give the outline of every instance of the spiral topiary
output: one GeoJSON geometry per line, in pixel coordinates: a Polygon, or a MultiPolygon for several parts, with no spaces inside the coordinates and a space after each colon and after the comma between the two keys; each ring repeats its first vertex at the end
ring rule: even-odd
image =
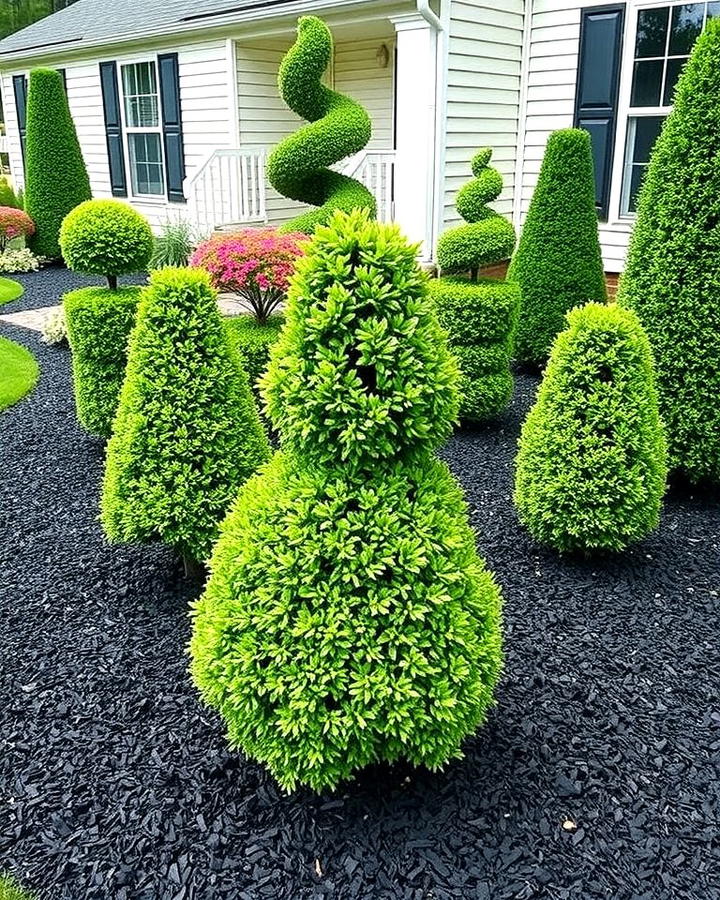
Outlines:
{"type": "Polygon", "coordinates": [[[327,167],[364,149],[371,136],[371,120],[364,108],[354,100],[323,85],[321,79],[332,57],[333,45],[331,32],[323,21],[313,16],[299,18],[297,40],[284,57],[280,67],[278,79],[280,94],[290,109],[311,123],[283,140],[268,157],[266,171],[268,180],[279,193],[289,198],[319,207],[286,223],[281,230],[312,233],[316,225],[327,222],[334,209],[368,208],[374,216],[376,207],[373,194],[359,182],[327,167]]]}
{"type": "Polygon", "coordinates": [[[204,595],[193,608],[192,675],[205,700],[222,712],[231,743],[266,764],[286,789],[303,782],[316,790],[331,788],[370,762],[402,758],[435,768],[459,753],[460,742],[485,719],[502,663],[500,593],[477,553],[460,488],[448,469],[432,452],[448,434],[457,409],[457,370],[429,301],[414,250],[394,226],[372,222],[366,209],[335,213],[327,226],[318,227],[290,287],[285,325],[263,383],[269,414],[282,436],[282,448],[266,468],[246,484],[225,521],[211,561],[211,576],[204,595]]]}
{"type": "Polygon", "coordinates": [[[461,417],[473,421],[483,421],[496,415],[504,409],[512,395],[513,381],[509,366],[520,301],[520,291],[517,286],[495,279],[478,279],[479,268],[507,258],[512,252],[515,236],[512,224],[486,205],[502,191],[502,175],[489,164],[492,151],[486,148],[477,153],[472,162],[472,170],[476,177],[459,191],[456,202],[457,209],[468,224],[447,231],[438,241],[437,260],[442,271],[457,274],[438,278],[429,284],[441,324],[447,329],[451,348],[459,361],[461,372],[461,417]]]}

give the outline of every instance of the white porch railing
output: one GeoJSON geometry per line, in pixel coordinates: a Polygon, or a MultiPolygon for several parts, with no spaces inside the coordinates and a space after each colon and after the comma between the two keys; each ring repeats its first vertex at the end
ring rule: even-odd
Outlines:
{"type": "Polygon", "coordinates": [[[377,219],[382,222],[391,222],[394,218],[393,186],[395,159],[395,150],[383,150],[381,151],[362,151],[340,164],[340,171],[344,174],[355,178],[365,185],[375,197],[377,206],[377,219]]]}
{"type": "Polygon", "coordinates": [[[0,153],[8,153],[8,138],[4,135],[0,135],[0,153]]]}

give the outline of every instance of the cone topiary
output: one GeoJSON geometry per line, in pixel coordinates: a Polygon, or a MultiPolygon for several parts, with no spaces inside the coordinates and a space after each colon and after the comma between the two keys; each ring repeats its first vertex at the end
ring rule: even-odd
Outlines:
{"type": "Polygon", "coordinates": [[[223,525],[213,556],[207,591],[193,609],[192,675],[205,700],[223,715],[231,743],[265,764],[286,789],[305,783],[317,790],[330,789],[370,762],[403,758],[435,768],[459,753],[460,742],[484,720],[501,667],[500,594],[478,555],[459,486],[433,452],[448,434],[457,408],[457,371],[429,302],[413,248],[394,227],[371,221],[366,210],[334,214],[328,226],[319,226],[290,287],[285,328],[273,350],[264,388],[270,416],[282,436],[282,446],[269,465],[246,485],[223,525]]]}
{"type": "Polygon", "coordinates": [[[22,209],[23,208],[8,177],[4,175],[0,177],[0,207],[8,207],[18,209],[22,209]]]}
{"type": "Polygon", "coordinates": [[[665,440],[659,417],[651,349],[636,315],[613,305],[589,304],[568,314],[568,328],[557,337],[536,401],[522,428],[515,483],[515,502],[520,518],[537,540],[561,551],[618,551],[656,528],[667,474],[665,440]]]}
{"type": "Polygon", "coordinates": [[[608,299],[598,233],[592,153],[589,133],[581,129],[564,129],[551,134],[517,249],[508,271],[508,281],[515,281],[520,285],[522,296],[521,312],[515,338],[515,357],[520,362],[539,368],[547,361],[555,337],[564,328],[566,312],[589,301],[605,303],[608,299]]]}
{"type": "Polygon", "coordinates": [[[491,151],[488,147],[478,152],[472,162],[472,171],[476,177],[459,191],[456,204],[458,210],[468,223],[448,231],[438,240],[437,259],[442,272],[459,273],[454,275],[444,275],[430,283],[430,293],[435,303],[439,321],[448,330],[450,346],[461,367],[461,417],[473,421],[483,421],[496,415],[506,407],[514,386],[509,364],[520,302],[519,286],[488,278],[477,279],[480,268],[505,259],[512,253],[515,237],[511,223],[486,205],[497,197],[502,189],[502,175],[489,165],[491,151]]]}
{"type": "Polygon", "coordinates": [[[60,258],[59,236],[61,224],[66,215],[79,204],[91,198],[90,183],[70,111],[61,74],[53,69],[35,69],[30,72],[27,108],[25,166],[25,210],[36,224],[36,231],[29,245],[35,254],[51,258],[60,258]]]}
{"type": "Polygon", "coordinates": [[[201,270],[167,268],[154,272],[139,304],[136,323],[130,338],[127,370],[108,447],[101,508],[102,523],[111,541],[140,542],[160,540],[176,548],[186,559],[205,561],[218,532],[218,525],[241,484],[268,458],[269,450],[242,366],[227,337],[207,273],[201,270]]]}
{"type": "Polygon", "coordinates": [[[310,123],[283,140],[268,157],[266,169],[268,180],[279,193],[289,198],[319,207],[286,223],[281,230],[311,233],[317,223],[326,223],[335,209],[367,208],[374,216],[376,205],[373,194],[360,182],[328,167],[362,150],[371,138],[371,123],[368,114],[360,104],[348,97],[325,86],[321,79],[333,56],[332,35],[323,21],[313,15],[299,18],[297,40],[284,57],[280,67],[278,81],[281,97],[291,110],[310,123]]]}
{"type": "Polygon", "coordinates": [[[617,302],[636,311],[648,334],[656,361],[660,409],[668,434],[670,466],[692,482],[720,483],[720,224],[720,168],[717,155],[720,144],[720,20],[709,20],[685,67],[676,88],[673,107],[652,152],[639,197],[637,218],[629,249],[627,265],[620,282],[617,302]]]}

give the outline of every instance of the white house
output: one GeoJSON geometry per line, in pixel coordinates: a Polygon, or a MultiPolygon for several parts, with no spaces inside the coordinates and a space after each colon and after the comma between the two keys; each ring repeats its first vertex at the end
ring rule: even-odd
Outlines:
{"type": "Polygon", "coordinates": [[[0,75],[11,169],[17,182],[22,183],[27,70],[39,65],[61,68],[95,197],[123,196],[158,226],[169,218],[186,217],[205,229],[238,222],[282,222],[302,207],[276,195],[263,178],[265,152],[301,123],[278,97],[276,78],[279,61],[292,42],[298,15],[312,12],[326,19],[337,42],[328,83],[360,100],[372,115],[373,137],[365,153],[340,165],[367,183],[377,195],[381,217],[396,219],[430,259],[439,233],[456,219],[454,193],[469,176],[469,161],[477,148],[490,145],[506,186],[497,208],[521,223],[533,190],[547,138],[552,130],[577,124],[591,131],[595,159],[597,204],[606,271],[621,271],[640,177],[663,118],[668,114],[677,75],[707,17],[720,14],[720,2],[679,3],[674,0],[629,0],[604,4],[582,0],[198,0],[82,0],[0,42],[0,75]]]}

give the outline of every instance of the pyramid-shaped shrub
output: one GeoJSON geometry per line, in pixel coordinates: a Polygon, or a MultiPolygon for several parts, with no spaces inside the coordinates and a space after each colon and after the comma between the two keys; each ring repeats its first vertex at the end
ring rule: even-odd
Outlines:
{"type": "Polygon", "coordinates": [[[503,185],[501,173],[489,165],[492,150],[485,148],[477,153],[472,162],[473,179],[461,188],[455,205],[466,223],[445,232],[439,239],[437,253],[441,276],[430,283],[430,290],[440,322],[448,330],[450,346],[461,367],[461,417],[480,422],[503,411],[512,394],[513,384],[510,365],[513,338],[520,302],[520,292],[517,285],[492,278],[479,278],[480,268],[508,259],[514,247],[515,233],[511,223],[487,205],[499,196],[503,185]]]}
{"type": "Polygon", "coordinates": [[[649,337],[656,363],[661,414],[667,429],[671,469],[682,472],[690,481],[720,484],[720,164],[717,157],[720,144],[720,20],[710,20],[697,42],[677,85],[672,111],[653,150],[640,193],[637,218],[617,302],[636,311],[649,337]]]}
{"type": "Polygon", "coordinates": [[[265,764],[286,789],[302,782],[317,790],[331,788],[372,762],[402,758],[435,768],[459,753],[461,741],[484,720],[501,667],[500,594],[478,554],[459,485],[433,452],[449,433],[457,408],[457,370],[440,330],[411,246],[395,227],[372,222],[366,210],[335,214],[327,226],[319,226],[290,286],[286,322],[263,383],[270,417],[282,436],[282,447],[264,471],[246,484],[222,527],[205,593],[193,610],[192,675],[205,700],[222,713],[231,743],[265,764]]]}
{"type": "Polygon", "coordinates": [[[607,293],[598,233],[592,153],[589,133],[581,129],[565,129],[552,133],[548,141],[540,172],[517,248],[508,272],[508,279],[520,285],[522,296],[521,311],[515,338],[515,357],[520,362],[538,367],[547,361],[554,339],[565,326],[565,315],[571,309],[589,302],[607,302],[607,293]]]}
{"type": "Polygon", "coordinates": [[[614,305],[589,304],[568,314],[568,328],[557,337],[535,404],[522,428],[516,473],[515,502],[521,519],[537,540],[561,551],[623,550],[630,542],[640,539],[657,526],[667,472],[665,440],[659,417],[652,357],[648,340],[635,315],[614,305]]]}
{"type": "Polygon", "coordinates": [[[201,270],[164,268],[152,274],[149,287],[143,292],[129,344],[127,370],[108,447],[101,508],[103,526],[111,541],[140,542],[159,540],[175,547],[187,559],[202,561],[207,559],[218,531],[218,525],[241,484],[268,458],[269,450],[242,366],[226,334],[207,273],[201,270]]]}

